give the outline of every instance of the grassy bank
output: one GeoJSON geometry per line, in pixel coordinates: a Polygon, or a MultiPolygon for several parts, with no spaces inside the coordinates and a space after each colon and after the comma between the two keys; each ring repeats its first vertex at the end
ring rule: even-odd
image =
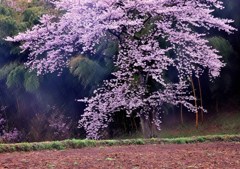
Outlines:
{"type": "Polygon", "coordinates": [[[240,142],[240,135],[211,135],[207,136],[190,137],[170,138],[166,138],[158,139],[160,138],[144,139],[136,139],[114,140],[98,140],[100,141],[92,140],[78,140],[76,139],[60,141],[44,142],[28,143],[6,144],[0,144],[0,153],[8,152],[23,151],[28,151],[49,150],[57,150],[72,149],[77,148],[92,147],[111,146],[132,145],[156,144],[184,144],[188,143],[209,142],[223,141],[226,142],[240,142]]]}
{"type": "MultiPolygon", "coordinates": [[[[180,122],[180,118],[170,119],[165,119],[163,120],[163,124],[161,124],[161,130],[156,134],[160,138],[170,138],[189,137],[198,136],[219,135],[240,135],[240,110],[235,110],[233,111],[223,111],[219,113],[215,114],[204,114],[204,120],[202,123],[200,120],[198,129],[196,129],[195,124],[195,116],[191,119],[186,119],[182,125],[180,122]],[[174,121],[174,123],[169,123],[169,121],[174,121]]],[[[114,137],[113,139],[126,139],[143,138],[142,131],[138,131],[134,133],[126,134],[126,133],[119,136],[114,137]]]]}
{"type": "Polygon", "coordinates": [[[229,112],[224,111],[222,112],[217,114],[213,116],[209,116],[208,114],[205,114],[203,123],[199,122],[199,127],[197,130],[195,127],[195,119],[192,119],[192,121],[185,121],[183,125],[179,124],[180,123],[166,126],[165,127],[163,123],[162,129],[159,133],[159,137],[162,138],[166,138],[187,137],[197,136],[212,135],[239,135],[240,133],[240,111],[227,111],[229,112]]]}

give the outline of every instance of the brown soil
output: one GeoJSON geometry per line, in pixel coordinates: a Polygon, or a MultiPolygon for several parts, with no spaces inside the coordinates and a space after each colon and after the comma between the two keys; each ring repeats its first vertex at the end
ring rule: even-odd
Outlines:
{"type": "Polygon", "coordinates": [[[0,169],[8,168],[9,169],[26,169],[75,169],[93,169],[97,168],[108,169],[157,169],[184,169],[188,168],[221,169],[240,169],[240,143],[200,143],[198,144],[172,145],[150,145],[128,146],[101,147],[93,148],[75,149],[59,151],[48,151],[26,152],[22,152],[6,153],[0,154],[0,169]]]}

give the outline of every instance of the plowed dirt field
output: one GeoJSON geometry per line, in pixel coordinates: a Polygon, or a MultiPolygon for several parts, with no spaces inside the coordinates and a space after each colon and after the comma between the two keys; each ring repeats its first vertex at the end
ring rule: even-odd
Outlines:
{"type": "Polygon", "coordinates": [[[178,145],[174,144],[164,145],[142,145],[124,146],[102,147],[74,149],[59,151],[52,151],[18,152],[0,154],[0,169],[78,169],[150,169],[194,169],[198,168],[207,169],[240,169],[240,143],[199,143],[197,144],[186,144],[178,145]]]}

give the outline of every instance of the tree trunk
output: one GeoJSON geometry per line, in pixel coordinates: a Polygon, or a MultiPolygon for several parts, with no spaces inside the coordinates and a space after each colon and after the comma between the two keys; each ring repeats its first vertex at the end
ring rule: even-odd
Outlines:
{"type": "MultiPolygon", "coordinates": [[[[156,114],[155,113],[156,110],[153,108],[152,112],[149,112],[148,117],[147,119],[146,116],[143,115],[146,114],[142,112],[140,116],[140,123],[143,135],[145,138],[149,138],[156,137],[157,135],[157,127],[155,123],[154,124],[154,119],[156,114]]],[[[149,76],[149,73],[147,73],[146,77],[140,75],[140,83],[146,90],[147,92],[147,84],[149,76]]],[[[144,96],[142,96],[142,99],[144,99],[144,96]]],[[[145,110],[140,110],[143,111],[145,110]]]]}
{"type": "Polygon", "coordinates": [[[184,123],[183,116],[183,105],[181,103],[180,108],[180,113],[181,121],[181,125],[185,124],[184,123]]]}
{"type": "Polygon", "coordinates": [[[215,110],[217,114],[219,111],[219,103],[217,97],[216,99],[215,110]]]}
{"type": "Polygon", "coordinates": [[[149,117],[147,118],[143,115],[140,116],[140,122],[142,131],[144,138],[152,138],[157,136],[157,127],[154,122],[153,120],[154,114],[155,113],[150,113],[149,117]]]}
{"type": "Polygon", "coordinates": [[[143,116],[141,116],[140,119],[141,127],[144,138],[150,138],[151,136],[151,128],[149,124],[150,124],[149,121],[149,119],[147,119],[143,116]]]}
{"type": "Polygon", "coordinates": [[[196,113],[195,111],[196,115],[195,118],[196,116],[195,120],[196,122],[195,123],[196,129],[198,129],[199,121],[199,117],[197,104],[197,100],[195,88],[194,83],[192,77],[190,77],[191,85],[192,85],[192,89],[195,100],[194,103],[195,101],[196,113]]]}
{"type": "Polygon", "coordinates": [[[138,129],[136,122],[134,117],[131,117],[134,128],[135,131],[139,130],[138,129]]]}
{"type": "Polygon", "coordinates": [[[198,77],[198,82],[199,90],[200,98],[201,112],[201,121],[203,124],[204,117],[204,115],[203,112],[204,114],[203,109],[203,103],[202,94],[202,90],[200,80],[198,77]]]}

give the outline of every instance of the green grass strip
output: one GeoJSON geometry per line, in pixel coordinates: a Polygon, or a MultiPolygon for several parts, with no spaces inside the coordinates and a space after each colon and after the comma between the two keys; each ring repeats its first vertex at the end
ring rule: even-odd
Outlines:
{"type": "Polygon", "coordinates": [[[5,144],[0,144],[0,153],[8,152],[25,151],[29,151],[50,150],[56,150],[73,149],[77,149],[87,147],[113,146],[130,145],[135,145],[156,144],[187,144],[191,143],[212,142],[240,142],[240,135],[210,135],[206,136],[187,137],[173,138],[164,138],[140,139],[136,139],[114,140],[82,140],[74,139],[61,141],[43,142],[27,143],[5,144]]]}

